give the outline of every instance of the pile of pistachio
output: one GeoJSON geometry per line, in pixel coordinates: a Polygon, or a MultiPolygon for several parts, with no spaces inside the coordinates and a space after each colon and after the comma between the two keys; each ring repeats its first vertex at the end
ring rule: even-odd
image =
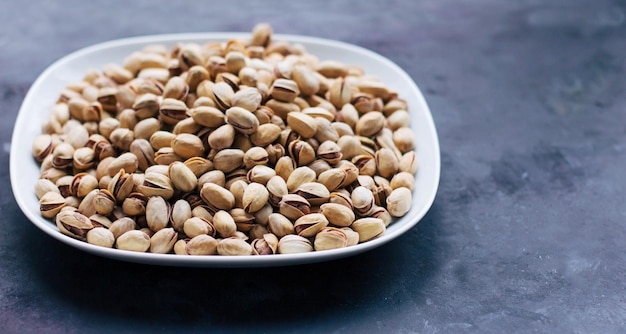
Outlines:
{"type": "Polygon", "coordinates": [[[272,28],[265,23],[255,26],[249,41],[231,40],[225,43],[177,44],[171,50],[162,45],[151,45],[128,56],[122,66],[113,64],[86,73],[82,81],[66,86],[33,145],[33,156],[41,165],[41,174],[35,188],[42,216],[54,219],[60,232],[95,245],[142,252],[200,255],[252,255],[297,253],[341,248],[365,242],[382,235],[394,218],[405,215],[410,209],[417,165],[406,102],[375,78],[365,74],[361,68],[329,60],[321,61],[300,45],[272,40],[272,28]]]}

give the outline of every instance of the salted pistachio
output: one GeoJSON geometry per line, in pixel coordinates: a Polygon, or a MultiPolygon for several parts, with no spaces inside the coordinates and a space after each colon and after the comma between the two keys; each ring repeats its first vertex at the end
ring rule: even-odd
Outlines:
{"type": "Polygon", "coordinates": [[[210,206],[219,209],[225,210],[229,210],[233,208],[235,203],[235,199],[232,193],[226,189],[216,184],[209,183],[205,183],[202,187],[200,191],[200,195],[205,202],[210,206]]]}
{"type": "Polygon", "coordinates": [[[263,237],[263,235],[268,234],[270,233],[266,225],[261,225],[263,224],[256,223],[250,230],[248,233],[249,237],[253,240],[258,239],[263,237]]]}
{"type": "Polygon", "coordinates": [[[361,116],[357,122],[355,127],[355,131],[357,135],[364,136],[368,137],[376,135],[383,127],[385,123],[385,119],[384,115],[380,112],[376,111],[371,111],[361,116]]]}
{"type": "Polygon", "coordinates": [[[402,155],[398,164],[398,170],[401,172],[406,172],[412,175],[416,173],[418,168],[417,155],[414,151],[410,151],[402,155]]]}
{"type": "Polygon", "coordinates": [[[381,147],[379,146],[378,146],[377,142],[368,137],[360,136],[356,136],[360,143],[361,144],[359,148],[361,150],[356,154],[364,155],[375,156],[376,151],[381,147]]]}
{"type": "Polygon", "coordinates": [[[299,89],[302,95],[314,95],[319,91],[320,87],[320,83],[318,78],[310,67],[300,64],[293,66],[292,73],[292,80],[297,83],[299,89]]]}
{"type": "Polygon", "coordinates": [[[150,247],[150,238],[147,234],[142,231],[138,230],[130,230],[117,237],[116,242],[116,248],[118,249],[131,251],[142,252],[146,252],[150,247]]]}
{"type": "Polygon", "coordinates": [[[283,178],[277,175],[272,177],[267,181],[266,186],[268,193],[268,197],[269,203],[273,206],[278,207],[281,200],[288,192],[287,184],[283,178]]]}
{"type": "Polygon", "coordinates": [[[130,153],[134,154],[137,160],[137,165],[139,169],[145,171],[149,167],[155,163],[154,158],[155,153],[154,150],[150,144],[146,139],[135,139],[130,146],[130,153]]]}
{"type": "Polygon", "coordinates": [[[221,150],[227,148],[232,147],[236,136],[235,129],[231,124],[225,124],[220,126],[212,132],[210,134],[208,137],[208,143],[211,148],[215,150],[221,150]]]}
{"type": "Polygon", "coordinates": [[[323,172],[317,177],[317,181],[322,184],[330,191],[334,191],[342,186],[346,181],[347,176],[345,171],[340,168],[332,168],[323,172]]]}
{"type": "Polygon", "coordinates": [[[409,190],[413,190],[415,179],[414,175],[407,172],[400,172],[393,176],[390,182],[390,186],[393,190],[394,189],[401,187],[405,187],[409,189],[409,190]]]}
{"type": "Polygon", "coordinates": [[[240,51],[232,50],[225,55],[226,69],[229,73],[238,74],[240,70],[246,66],[246,57],[244,53],[240,51]]]}
{"type": "Polygon", "coordinates": [[[165,228],[168,224],[171,210],[170,205],[163,197],[159,196],[153,196],[148,199],[146,206],[146,222],[149,228],[155,232],[165,228]]]}
{"type": "Polygon", "coordinates": [[[249,44],[252,46],[259,46],[266,47],[270,44],[273,31],[271,26],[267,23],[260,23],[255,25],[252,31],[252,35],[249,44]]]}
{"type": "Polygon", "coordinates": [[[317,150],[317,156],[322,159],[333,165],[337,163],[342,160],[343,155],[341,151],[341,147],[335,142],[331,141],[326,141],[321,143],[317,150]]]}
{"type": "Polygon", "coordinates": [[[276,99],[272,98],[272,99],[266,101],[265,106],[269,107],[274,113],[277,116],[284,120],[286,120],[288,114],[292,112],[300,112],[300,107],[296,104],[292,102],[288,102],[280,101],[276,99]]]}
{"type": "Polygon", "coordinates": [[[256,223],[262,225],[267,225],[269,221],[269,215],[273,213],[274,212],[274,208],[268,202],[262,209],[258,211],[253,213],[254,218],[256,223]]]}
{"type": "Polygon", "coordinates": [[[287,189],[288,187],[289,192],[295,192],[302,183],[312,182],[316,180],[316,175],[313,170],[306,166],[302,166],[295,169],[293,171],[289,176],[286,181],[287,189]]]}
{"type": "Polygon", "coordinates": [[[396,146],[400,151],[400,152],[405,153],[413,149],[415,144],[414,135],[413,131],[407,127],[401,127],[393,132],[393,140],[396,146]]]}
{"type": "Polygon", "coordinates": [[[55,182],[60,178],[67,175],[67,173],[64,169],[60,169],[51,167],[51,168],[42,169],[40,176],[40,178],[45,179],[47,179],[53,182],[55,182]]]}
{"type": "Polygon", "coordinates": [[[274,169],[270,167],[263,165],[256,165],[249,170],[246,177],[249,182],[257,182],[264,185],[268,182],[269,179],[277,175],[274,169]]]}
{"type": "Polygon", "coordinates": [[[390,214],[395,217],[400,217],[406,214],[410,210],[412,202],[412,192],[408,188],[402,187],[394,189],[386,199],[386,207],[389,213],[390,214]]]}
{"type": "Polygon", "coordinates": [[[390,214],[384,207],[380,206],[375,206],[371,213],[370,212],[370,216],[376,218],[381,219],[386,227],[390,225],[392,221],[392,217],[390,214]]]}
{"type": "Polygon", "coordinates": [[[151,135],[149,140],[152,147],[156,150],[160,149],[164,147],[169,147],[171,143],[172,140],[177,136],[172,133],[167,131],[157,131],[151,135]]]}
{"type": "Polygon", "coordinates": [[[93,203],[94,208],[97,213],[103,215],[107,215],[111,213],[115,207],[116,202],[115,198],[109,190],[105,189],[99,189],[94,198],[93,203]]]}
{"type": "Polygon", "coordinates": [[[120,169],[112,178],[109,184],[107,189],[110,194],[114,197],[117,202],[122,202],[132,191],[134,187],[133,174],[131,173],[126,173],[124,169],[120,169]]]}
{"type": "Polygon", "coordinates": [[[206,80],[210,80],[210,74],[208,70],[203,66],[199,65],[195,65],[190,68],[185,74],[184,78],[186,83],[191,91],[195,91],[200,83],[206,80]]]}
{"type": "Polygon", "coordinates": [[[42,195],[39,201],[40,207],[40,212],[43,217],[48,218],[52,218],[56,215],[67,205],[65,199],[59,192],[55,191],[48,191],[42,195]]]}
{"type": "Polygon", "coordinates": [[[211,222],[202,217],[193,216],[195,217],[191,217],[184,221],[182,229],[186,236],[192,238],[199,235],[209,235],[214,236],[217,229],[213,225],[215,221],[211,222]]]}
{"type": "MultiPolygon", "coordinates": [[[[337,122],[332,122],[324,118],[318,117],[313,120],[315,121],[317,130],[314,136],[315,139],[320,142],[328,141],[337,142],[340,137],[338,133],[333,126],[333,124],[338,124],[337,122]]],[[[344,123],[339,123],[340,125],[344,123]]]]}
{"type": "Polygon", "coordinates": [[[98,187],[98,181],[95,176],[84,172],[83,173],[79,173],[75,175],[72,179],[70,186],[70,193],[73,195],[81,198],[85,196],[90,192],[98,187]]]}
{"type": "Polygon", "coordinates": [[[402,157],[402,152],[396,146],[393,140],[393,133],[389,128],[384,128],[376,135],[375,139],[376,147],[383,148],[387,148],[391,150],[396,156],[397,161],[402,157]]]}
{"type": "Polygon", "coordinates": [[[367,218],[361,218],[353,222],[351,226],[352,229],[359,234],[359,242],[365,242],[373,239],[382,235],[385,231],[385,225],[382,219],[369,217],[367,218]]]}
{"type": "Polygon", "coordinates": [[[398,129],[405,127],[408,127],[410,123],[410,117],[409,113],[405,110],[397,110],[390,114],[387,118],[387,124],[390,129],[390,130],[395,131],[398,129]]]}
{"type": "Polygon", "coordinates": [[[188,134],[194,134],[198,133],[202,130],[205,129],[201,125],[196,123],[191,117],[189,117],[179,121],[174,127],[172,131],[172,133],[177,135],[185,133],[188,134]]]}
{"type": "Polygon", "coordinates": [[[344,135],[338,139],[337,143],[341,149],[342,154],[344,159],[351,159],[356,156],[362,154],[362,145],[360,140],[356,136],[348,135],[344,135]]]}
{"type": "Polygon", "coordinates": [[[292,112],[287,115],[287,123],[293,131],[297,132],[302,138],[310,138],[314,136],[317,130],[317,124],[312,117],[304,113],[300,112],[292,112]]]}
{"type": "Polygon", "coordinates": [[[232,87],[228,83],[224,82],[218,82],[213,85],[212,90],[212,97],[215,103],[217,108],[224,111],[232,107],[232,100],[235,94],[232,87]]]}
{"type": "MultiPolygon", "coordinates": [[[[182,199],[178,199],[171,207],[171,212],[164,212],[168,214],[167,217],[160,217],[161,221],[159,221],[161,227],[167,225],[167,223],[165,218],[169,218],[169,222],[174,229],[178,231],[183,231],[184,222],[193,216],[193,212],[192,207],[189,201],[182,199]]],[[[212,217],[202,215],[201,217],[211,221],[212,217]]],[[[161,206],[160,212],[164,213],[163,207],[161,206]]],[[[165,206],[169,208],[169,204],[165,206]]],[[[198,213],[199,209],[195,212],[198,213]]]]}
{"type": "Polygon", "coordinates": [[[353,246],[359,243],[359,234],[349,227],[343,227],[339,229],[341,230],[346,234],[347,238],[347,246],[353,246]]]}
{"type": "Polygon", "coordinates": [[[255,221],[254,215],[245,211],[244,209],[236,207],[229,211],[230,216],[232,217],[236,225],[238,231],[244,232],[246,233],[250,232],[253,227],[257,225],[255,221]]]}
{"type": "Polygon", "coordinates": [[[379,175],[386,178],[392,177],[398,171],[399,165],[398,160],[396,156],[391,149],[386,148],[382,148],[376,152],[375,157],[377,170],[379,175]]]}
{"type": "Polygon", "coordinates": [[[277,250],[278,244],[278,240],[277,236],[271,233],[264,233],[261,238],[257,238],[252,241],[251,245],[253,249],[253,255],[266,255],[275,254],[277,250]]]}
{"type": "Polygon", "coordinates": [[[160,105],[160,101],[158,97],[154,94],[150,93],[146,93],[137,97],[132,106],[132,108],[135,112],[135,116],[141,120],[150,118],[154,117],[159,113],[160,105]]]}
{"type": "Polygon", "coordinates": [[[325,203],[320,206],[321,212],[328,220],[330,224],[341,227],[345,227],[349,226],[353,223],[355,219],[355,215],[351,208],[343,204],[335,203],[325,203]]]}
{"type": "Polygon", "coordinates": [[[103,247],[112,248],[115,242],[115,238],[108,228],[102,227],[96,227],[89,230],[86,234],[86,241],[91,244],[103,247]]]}
{"type": "Polygon", "coordinates": [[[281,254],[287,254],[304,253],[313,251],[313,246],[308,239],[298,235],[289,234],[284,236],[279,240],[277,248],[277,252],[281,254]]]}
{"type": "Polygon", "coordinates": [[[311,209],[311,205],[306,199],[299,195],[293,194],[288,194],[283,196],[281,201],[279,203],[279,212],[286,217],[290,219],[295,220],[301,217],[310,213],[311,209]]]}
{"type": "Polygon", "coordinates": [[[88,217],[76,211],[66,210],[58,212],[55,219],[56,225],[60,232],[74,238],[81,240],[85,240],[87,232],[93,228],[93,225],[88,217]]]}
{"type": "Polygon", "coordinates": [[[351,161],[359,170],[359,175],[375,176],[377,170],[376,167],[376,161],[374,157],[367,155],[358,155],[353,157],[351,161]]]}
{"type": "Polygon", "coordinates": [[[154,160],[156,164],[163,165],[168,165],[174,162],[179,161],[183,161],[184,159],[177,154],[175,152],[173,148],[168,146],[164,147],[162,147],[155,152],[154,160]]]}
{"type": "Polygon", "coordinates": [[[310,107],[302,108],[302,113],[311,117],[315,119],[320,118],[322,118],[327,120],[332,123],[335,119],[335,113],[333,113],[327,109],[320,107],[310,107]]]}
{"type": "Polygon", "coordinates": [[[113,113],[117,112],[117,88],[113,87],[104,87],[99,90],[97,97],[97,101],[102,105],[102,109],[108,112],[113,113]]]}
{"type": "MultiPolygon", "coordinates": [[[[217,254],[217,249],[218,241],[211,236],[203,234],[196,236],[192,238],[187,242],[185,242],[183,250],[185,255],[212,255],[217,254]]],[[[176,252],[176,248],[175,251],[178,255],[182,253],[176,252]]],[[[184,240],[180,240],[176,243],[183,241],[184,240]]]]}
{"type": "Polygon", "coordinates": [[[207,159],[200,157],[192,157],[184,161],[184,163],[192,172],[196,177],[198,177],[209,171],[213,169],[213,162],[207,159]]]}
{"type": "Polygon", "coordinates": [[[317,213],[310,213],[299,218],[295,221],[294,225],[294,229],[295,233],[301,236],[306,237],[313,237],[324,227],[328,226],[329,222],[323,214],[317,213]]]}
{"type": "Polygon", "coordinates": [[[55,147],[52,153],[52,167],[59,169],[67,168],[72,166],[74,158],[73,157],[75,149],[72,145],[68,143],[62,142],[55,147]]]}
{"type": "Polygon", "coordinates": [[[197,136],[189,133],[182,133],[174,137],[171,142],[171,146],[175,154],[184,159],[188,159],[192,157],[204,155],[204,146],[201,139],[197,136]]]}
{"type": "Polygon", "coordinates": [[[138,191],[149,197],[154,196],[160,196],[167,200],[174,195],[174,188],[169,177],[163,174],[155,172],[145,173],[144,181],[141,185],[137,186],[137,191],[138,191]]]}
{"type": "Polygon", "coordinates": [[[180,100],[184,100],[187,96],[190,90],[189,86],[184,79],[178,76],[174,76],[169,79],[164,88],[163,94],[163,98],[171,98],[180,100]]]}
{"type": "Polygon", "coordinates": [[[148,81],[154,81],[159,82],[162,86],[162,84],[166,83],[170,76],[169,70],[166,68],[144,68],[137,74],[137,78],[144,79],[148,81]]]}
{"type": "Polygon", "coordinates": [[[37,136],[34,141],[32,147],[32,154],[34,158],[38,161],[42,161],[54,150],[55,144],[51,135],[47,134],[43,134],[37,136]]]}
{"type": "Polygon", "coordinates": [[[239,107],[252,112],[256,111],[260,107],[262,100],[262,96],[258,89],[249,87],[241,89],[234,94],[232,100],[232,107],[239,107]]]}
{"type": "Polygon", "coordinates": [[[72,191],[71,187],[74,175],[65,175],[56,180],[55,184],[57,187],[60,193],[63,197],[67,197],[72,195],[72,191]]]}
{"type": "Polygon", "coordinates": [[[253,213],[263,208],[268,201],[269,197],[269,192],[263,184],[255,182],[251,182],[245,189],[243,195],[242,201],[243,209],[247,212],[253,213]]]}
{"type": "Polygon", "coordinates": [[[352,191],[351,196],[352,204],[356,212],[362,215],[367,215],[374,206],[375,204],[374,198],[372,192],[364,186],[358,186],[352,191]]]}
{"type": "Polygon", "coordinates": [[[174,245],[178,239],[178,233],[172,228],[164,228],[155,232],[150,238],[150,245],[149,249],[151,253],[167,254],[173,250],[174,245]]]}
{"type": "Polygon", "coordinates": [[[198,178],[198,182],[197,184],[198,190],[202,189],[203,185],[207,183],[210,183],[223,187],[225,186],[226,178],[225,173],[220,170],[212,170],[203,174],[198,178]]]}
{"type": "Polygon", "coordinates": [[[187,241],[191,240],[189,239],[179,239],[174,245],[173,250],[175,255],[190,255],[187,251],[186,246],[187,248],[187,241]]]}
{"type": "Polygon", "coordinates": [[[318,177],[323,172],[328,170],[332,168],[328,162],[322,159],[317,159],[307,166],[310,168],[315,172],[318,177]]]}
{"type": "Polygon", "coordinates": [[[329,201],[330,193],[328,190],[323,184],[316,182],[307,182],[299,185],[294,193],[301,196],[307,200],[313,206],[319,206],[329,201]]]}
{"type": "Polygon", "coordinates": [[[203,126],[212,128],[217,127],[225,123],[225,116],[223,112],[216,108],[211,106],[198,106],[188,111],[192,119],[198,124],[203,126]]]}
{"type": "MultiPolygon", "coordinates": [[[[147,168],[144,172],[144,179],[146,173],[152,173],[152,172],[161,174],[167,176],[168,176],[168,169],[169,165],[160,165],[156,164],[158,165],[153,165],[147,168]]],[[[137,183],[136,181],[136,185],[140,185],[144,181],[142,179],[141,182],[137,183]]]]}
{"type": "Polygon", "coordinates": [[[371,95],[366,93],[358,92],[353,95],[350,102],[355,108],[360,113],[366,113],[374,110],[374,100],[371,95]]]}
{"type": "Polygon", "coordinates": [[[170,98],[166,98],[162,100],[159,109],[159,114],[160,118],[163,122],[167,124],[174,125],[183,119],[187,118],[187,108],[186,104],[182,101],[176,99],[170,98]]]}
{"type": "Polygon", "coordinates": [[[194,43],[187,43],[182,45],[181,44],[179,51],[177,55],[178,60],[182,70],[186,71],[193,67],[193,66],[204,65],[205,60],[203,56],[203,53],[199,45],[194,43]]]}
{"type": "Polygon", "coordinates": [[[340,248],[347,247],[348,245],[349,238],[345,231],[334,227],[325,227],[318,232],[315,236],[314,243],[314,248],[316,251],[320,251],[340,248]]]}
{"type": "Polygon", "coordinates": [[[258,165],[263,166],[267,165],[269,161],[269,156],[266,150],[262,147],[255,146],[245,151],[243,159],[244,166],[248,169],[250,169],[258,165]]]}
{"type": "Polygon", "coordinates": [[[134,132],[128,128],[120,127],[120,128],[113,130],[110,136],[110,140],[113,147],[121,151],[128,151],[131,143],[135,138],[134,132]]]}
{"type": "Polygon", "coordinates": [[[340,62],[331,60],[327,60],[320,63],[317,68],[317,72],[327,78],[334,78],[343,77],[348,74],[348,69],[346,65],[340,62]]]}
{"type": "Polygon", "coordinates": [[[237,208],[243,208],[243,197],[246,186],[247,188],[248,182],[244,180],[239,179],[235,181],[234,181],[229,184],[228,189],[233,195],[235,200],[235,202],[234,206],[237,208]]]}
{"type": "Polygon", "coordinates": [[[217,247],[217,253],[220,255],[228,255],[235,256],[248,255],[252,254],[252,246],[246,242],[246,241],[236,237],[230,237],[219,240],[217,247]]]}
{"type": "Polygon", "coordinates": [[[316,156],[314,148],[308,142],[296,139],[290,143],[287,150],[289,155],[293,160],[297,166],[303,166],[308,164],[314,161],[316,156]]]}
{"type": "Polygon", "coordinates": [[[392,96],[392,92],[381,82],[370,79],[364,80],[357,80],[355,83],[357,87],[360,92],[369,94],[375,97],[379,97],[383,100],[388,100],[392,96]]]}
{"type": "Polygon", "coordinates": [[[233,171],[241,167],[243,164],[244,151],[237,149],[224,149],[216,153],[213,159],[215,169],[223,171],[224,173],[228,173],[233,171]]]}
{"type": "Polygon", "coordinates": [[[36,181],[35,188],[35,193],[38,199],[40,199],[48,192],[54,192],[60,194],[60,192],[56,184],[51,181],[47,179],[39,179],[36,181]]]}
{"type": "Polygon", "coordinates": [[[251,134],[255,132],[259,126],[259,122],[255,115],[250,111],[240,107],[234,106],[227,109],[225,113],[227,123],[233,126],[236,131],[246,134],[251,134]]]}
{"type": "Polygon", "coordinates": [[[122,205],[122,210],[126,215],[131,216],[138,216],[146,214],[146,205],[148,198],[144,195],[140,193],[131,193],[123,200],[122,205]]]}
{"type": "Polygon", "coordinates": [[[334,107],[338,109],[342,108],[345,104],[350,102],[354,88],[352,86],[351,82],[342,78],[336,78],[332,83],[329,88],[328,94],[329,98],[329,102],[333,104],[334,107]]]}
{"type": "Polygon", "coordinates": [[[223,210],[219,210],[214,214],[212,223],[218,235],[224,238],[233,237],[237,231],[237,226],[232,216],[228,212],[223,210]]]}
{"type": "Polygon", "coordinates": [[[285,149],[281,144],[275,143],[277,144],[271,144],[265,147],[266,151],[268,152],[269,164],[273,165],[277,164],[278,160],[283,157],[285,156],[285,149]]]}
{"type": "Polygon", "coordinates": [[[388,118],[389,117],[399,110],[404,110],[405,112],[408,108],[408,105],[406,101],[401,99],[395,98],[390,100],[384,105],[384,106],[382,110],[385,114],[388,118]]]}

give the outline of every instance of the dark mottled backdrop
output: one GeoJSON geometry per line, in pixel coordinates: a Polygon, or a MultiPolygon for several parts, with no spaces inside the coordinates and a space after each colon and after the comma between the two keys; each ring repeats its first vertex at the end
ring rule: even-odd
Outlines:
{"type": "Polygon", "coordinates": [[[626,45],[625,2],[614,0],[534,0],[512,1],[489,0],[369,1],[192,1],[7,1],[0,11],[0,160],[0,323],[2,332],[110,332],[121,329],[142,332],[209,329],[218,332],[236,329],[301,332],[486,333],[596,333],[621,332],[626,325],[626,176],[626,114],[625,73],[626,45]],[[67,247],[40,232],[20,213],[9,188],[8,162],[12,125],[23,97],[35,78],[53,61],[74,50],[106,40],[146,34],[197,31],[248,31],[259,21],[271,22],[276,32],[319,36],[353,43],[379,52],[402,66],[421,87],[431,107],[441,140],[442,172],[439,194],[430,212],[416,228],[381,249],[343,260],[306,266],[259,269],[188,269],[155,267],[104,260],[67,247]]]}

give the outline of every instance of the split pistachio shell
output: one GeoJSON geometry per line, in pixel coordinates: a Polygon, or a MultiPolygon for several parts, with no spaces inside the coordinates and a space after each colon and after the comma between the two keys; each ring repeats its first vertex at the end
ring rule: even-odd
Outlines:
{"type": "Polygon", "coordinates": [[[164,228],[154,233],[150,238],[150,247],[149,249],[151,253],[158,253],[165,254],[171,252],[176,242],[178,237],[178,233],[172,228],[164,228]]]}
{"type": "Polygon", "coordinates": [[[252,213],[257,211],[261,209],[268,201],[269,197],[269,193],[267,189],[263,184],[255,182],[251,182],[245,189],[243,195],[242,204],[245,211],[252,213]]]}

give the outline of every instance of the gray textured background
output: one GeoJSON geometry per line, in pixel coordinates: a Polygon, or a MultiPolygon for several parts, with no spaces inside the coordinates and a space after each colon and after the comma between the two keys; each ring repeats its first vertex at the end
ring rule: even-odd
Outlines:
{"type": "Polygon", "coordinates": [[[213,331],[241,330],[345,333],[369,331],[399,333],[620,333],[626,326],[626,206],[625,153],[626,147],[625,74],[626,44],[625,5],[623,1],[540,0],[506,1],[494,0],[364,1],[228,1],[224,2],[122,1],[7,1],[0,11],[0,133],[0,320],[2,332],[110,332],[117,329],[141,332],[209,329],[213,331]],[[343,260],[305,266],[259,269],[190,269],[155,267],[118,262],[95,257],[58,243],[35,228],[20,212],[9,189],[8,162],[12,126],[22,99],[35,78],[55,60],[81,47],[116,38],[148,34],[196,31],[248,31],[259,21],[271,22],[276,32],[326,37],[360,45],[384,55],[404,68],[422,89],[431,108],[439,133],[442,152],[442,175],[438,197],[426,218],[406,235],[375,251],[343,260]]]}

